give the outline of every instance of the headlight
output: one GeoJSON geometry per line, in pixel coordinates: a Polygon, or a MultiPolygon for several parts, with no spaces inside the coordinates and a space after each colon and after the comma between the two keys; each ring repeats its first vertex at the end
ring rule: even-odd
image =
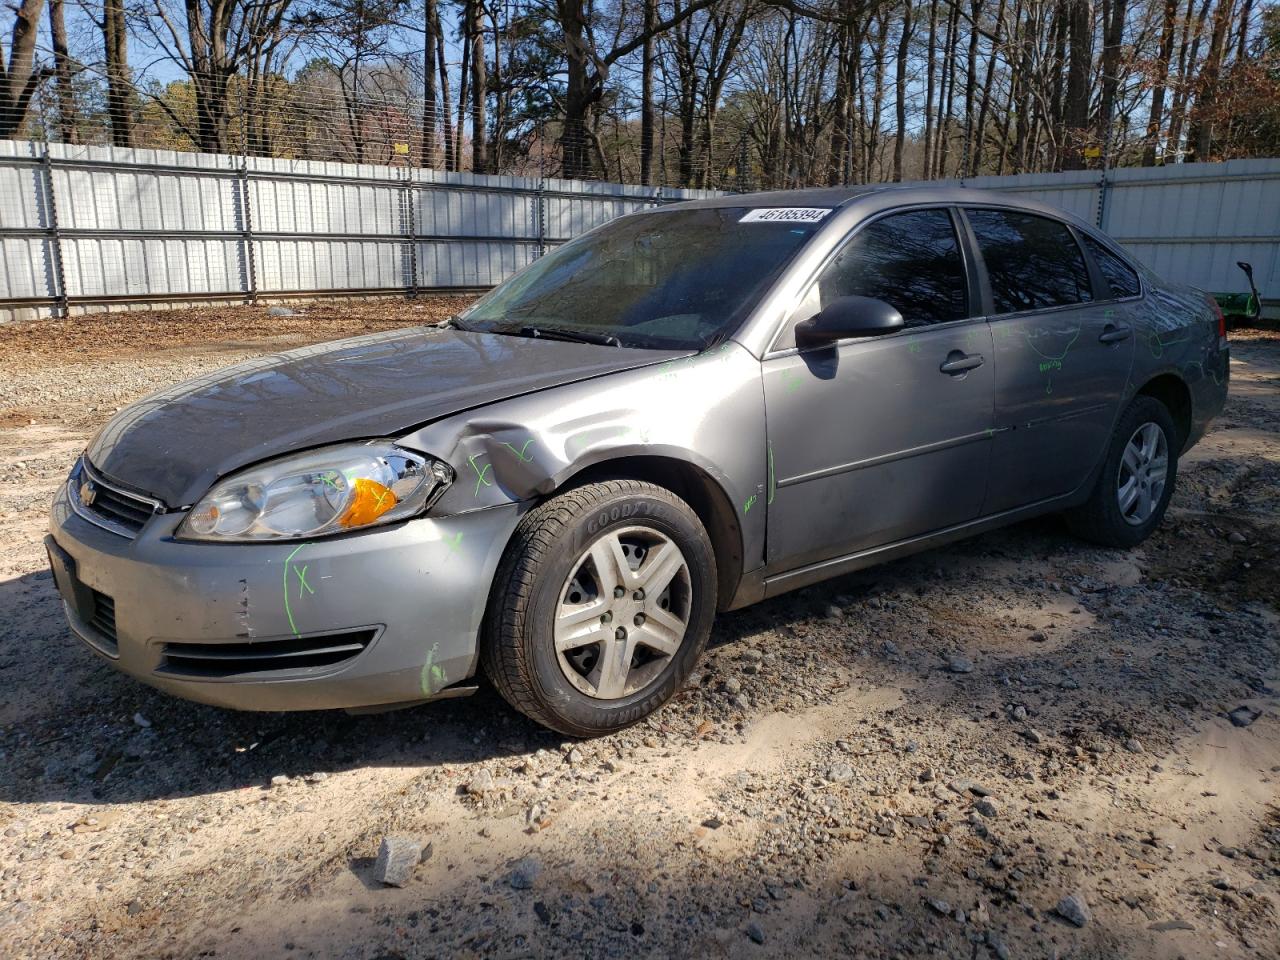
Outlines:
{"type": "Polygon", "coordinates": [[[446,464],[400,448],[387,440],[369,443],[334,446],[287,457],[248,469],[219,483],[197,503],[179,529],[178,536],[189,539],[243,541],[307,538],[392,522],[413,516],[428,508],[452,481],[452,471],[446,464]]]}

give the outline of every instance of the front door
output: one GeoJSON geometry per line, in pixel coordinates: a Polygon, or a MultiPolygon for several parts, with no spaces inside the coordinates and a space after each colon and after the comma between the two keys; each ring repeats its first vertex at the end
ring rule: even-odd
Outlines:
{"type": "Polygon", "coordinates": [[[971,520],[979,514],[986,486],[994,385],[991,337],[983,319],[971,319],[967,268],[950,210],[937,208],[890,213],[858,228],[818,277],[791,320],[804,320],[838,297],[860,295],[886,300],[902,313],[908,327],[889,335],[842,341],[836,345],[797,350],[787,332],[763,363],[770,481],[767,494],[769,571],[779,572],[856,552],[971,520]]]}
{"type": "Polygon", "coordinates": [[[1082,249],[1068,225],[1050,218],[1008,209],[965,209],[965,214],[974,235],[990,291],[990,326],[995,345],[995,423],[989,491],[983,514],[994,514],[1069,493],[1085,482],[1102,456],[1129,373],[1134,347],[1129,308],[1095,287],[1082,249]]]}

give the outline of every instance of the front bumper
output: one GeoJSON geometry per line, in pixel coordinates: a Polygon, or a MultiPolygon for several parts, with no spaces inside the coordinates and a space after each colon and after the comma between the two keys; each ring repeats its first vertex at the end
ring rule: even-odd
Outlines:
{"type": "Polygon", "coordinates": [[[519,503],[441,518],[422,518],[395,526],[307,542],[221,544],[184,542],[173,539],[185,512],[158,514],[132,539],[102,528],[73,511],[65,486],[53,504],[48,545],[71,628],[88,646],[122,672],[179,697],[230,708],[271,711],[374,707],[449,696],[449,688],[474,676],[479,635],[493,573],[523,508],[519,503]]]}

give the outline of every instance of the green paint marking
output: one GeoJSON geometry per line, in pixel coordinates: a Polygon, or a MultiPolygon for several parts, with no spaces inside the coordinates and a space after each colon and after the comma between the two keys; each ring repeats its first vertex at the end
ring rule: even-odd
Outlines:
{"type": "Polygon", "coordinates": [[[304,592],[314,595],[314,589],[307,583],[306,576],[309,565],[304,565],[299,569],[295,564],[293,571],[299,582],[299,587],[298,600],[303,599],[304,592]]]}
{"type": "Polygon", "coordinates": [[[1158,332],[1150,335],[1148,339],[1148,346],[1154,358],[1160,358],[1167,348],[1187,342],[1191,337],[1186,336],[1169,340],[1163,340],[1158,332]]]}
{"type": "Polygon", "coordinates": [[[459,531],[454,537],[445,539],[445,543],[447,547],[447,556],[458,552],[463,536],[463,532],[459,531]]]}
{"type": "Polygon", "coordinates": [[[529,438],[518,452],[511,443],[503,442],[502,445],[508,447],[516,456],[522,462],[532,462],[533,456],[525,456],[525,452],[529,446],[534,442],[533,438],[529,438]]]}
{"type": "MultiPolygon", "coordinates": [[[[291,632],[296,637],[300,636],[295,623],[289,600],[289,576],[290,564],[299,551],[311,543],[303,543],[294,549],[286,559],[282,579],[284,608],[291,632]]],[[[305,585],[305,567],[302,579],[305,585]]]]}
{"type": "Polygon", "coordinates": [[[341,491],[343,488],[337,483],[337,479],[341,479],[341,475],[333,472],[320,476],[321,481],[332,488],[341,491]]]}
{"type": "Polygon", "coordinates": [[[442,668],[435,664],[435,659],[438,653],[438,643],[435,643],[429,651],[420,675],[420,687],[424,696],[430,696],[447,686],[448,681],[446,673],[442,668]]]}
{"type": "Polygon", "coordinates": [[[1038,365],[1039,372],[1049,374],[1046,381],[1045,394],[1052,394],[1052,371],[1063,369],[1063,363],[1073,345],[1080,337],[1082,330],[1082,325],[1078,325],[1073,335],[1063,348],[1061,353],[1054,355],[1045,353],[1038,349],[1032,341],[1032,335],[1024,330],[1023,335],[1029,348],[1043,359],[1038,365]]]}
{"type": "Polygon", "coordinates": [[[752,495],[746,500],[744,507],[744,513],[749,512],[752,506],[757,502],[758,498],[756,495],[752,495]]]}
{"type": "Polygon", "coordinates": [[[776,488],[773,452],[771,446],[767,447],[768,461],[768,490],[767,505],[772,504],[776,492],[776,488]]]}
{"type": "Polygon", "coordinates": [[[492,464],[486,464],[482,470],[476,463],[476,456],[482,456],[482,454],[468,457],[468,461],[477,476],[476,485],[474,491],[474,496],[478,498],[482,486],[491,486],[493,481],[486,476],[492,468],[492,464]]]}

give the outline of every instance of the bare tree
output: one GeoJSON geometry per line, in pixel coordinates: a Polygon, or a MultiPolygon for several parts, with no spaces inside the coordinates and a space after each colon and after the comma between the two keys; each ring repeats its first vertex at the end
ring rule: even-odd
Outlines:
{"type": "Polygon", "coordinates": [[[48,72],[36,65],[35,58],[38,25],[43,6],[43,0],[23,0],[16,9],[7,60],[0,46],[0,138],[15,137],[25,121],[30,104],[39,83],[48,72]]]}

